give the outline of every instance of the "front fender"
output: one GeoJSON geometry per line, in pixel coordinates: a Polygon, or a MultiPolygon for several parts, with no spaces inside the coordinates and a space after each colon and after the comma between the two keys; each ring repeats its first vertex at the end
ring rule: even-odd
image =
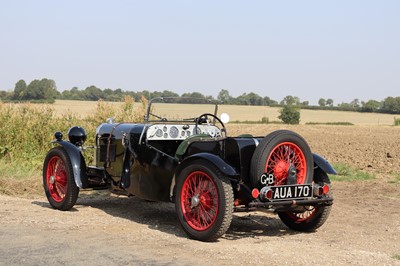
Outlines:
{"type": "Polygon", "coordinates": [[[221,158],[220,157],[210,153],[198,153],[190,156],[184,159],[178,166],[175,172],[176,175],[185,167],[190,164],[194,161],[198,159],[202,159],[209,162],[210,163],[216,167],[220,171],[229,178],[238,179],[239,177],[239,173],[230,165],[221,158]]]}
{"type": "Polygon", "coordinates": [[[336,171],[330,163],[324,158],[317,154],[313,153],[313,156],[314,164],[328,174],[338,175],[336,171]]]}
{"type": "Polygon", "coordinates": [[[67,141],[61,140],[56,140],[52,142],[52,143],[60,145],[64,148],[68,155],[70,159],[72,167],[74,179],[76,184],[79,188],[87,188],[88,186],[88,180],[86,172],[86,164],[84,159],[81,153],[81,151],[78,147],[67,141]]]}

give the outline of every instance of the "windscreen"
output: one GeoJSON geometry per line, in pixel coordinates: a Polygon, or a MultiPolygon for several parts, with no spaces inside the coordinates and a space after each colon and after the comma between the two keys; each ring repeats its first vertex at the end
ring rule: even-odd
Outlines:
{"type": "Polygon", "coordinates": [[[215,102],[211,102],[206,99],[198,98],[154,98],[149,103],[147,117],[147,122],[153,122],[192,121],[196,118],[205,113],[216,114],[217,110],[217,106],[215,102]]]}

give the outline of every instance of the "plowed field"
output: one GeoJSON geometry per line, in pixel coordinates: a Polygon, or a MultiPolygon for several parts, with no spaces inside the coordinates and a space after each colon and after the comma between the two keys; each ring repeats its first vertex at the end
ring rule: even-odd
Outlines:
{"type": "Polygon", "coordinates": [[[400,174],[400,127],[388,126],[329,126],[303,125],[299,126],[277,125],[244,125],[230,124],[228,128],[228,134],[233,135],[250,132],[255,136],[263,136],[275,130],[282,129],[289,129],[298,133],[306,139],[310,146],[312,151],[321,155],[333,163],[343,163],[351,165],[361,170],[370,171],[379,175],[386,174],[400,174]]]}

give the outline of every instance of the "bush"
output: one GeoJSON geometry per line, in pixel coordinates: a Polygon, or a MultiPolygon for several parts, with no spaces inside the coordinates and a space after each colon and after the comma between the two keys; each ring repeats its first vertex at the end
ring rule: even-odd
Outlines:
{"type": "Polygon", "coordinates": [[[289,105],[285,105],[279,112],[280,112],[280,116],[278,118],[282,120],[285,124],[299,124],[300,122],[300,113],[298,109],[293,106],[289,105]]]}
{"type": "Polygon", "coordinates": [[[264,124],[268,124],[269,122],[269,118],[264,116],[263,118],[262,116],[261,123],[264,124]]]}
{"type": "Polygon", "coordinates": [[[394,125],[396,126],[400,126],[400,118],[396,118],[395,116],[394,121],[394,125]]]}

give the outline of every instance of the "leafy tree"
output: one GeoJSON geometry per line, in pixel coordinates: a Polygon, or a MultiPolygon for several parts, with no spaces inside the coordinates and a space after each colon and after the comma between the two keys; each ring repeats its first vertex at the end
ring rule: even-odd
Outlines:
{"type": "Polygon", "coordinates": [[[217,100],[223,102],[225,104],[230,104],[232,101],[232,97],[229,92],[228,90],[222,89],[219,93],[217,97],[217,100]]]}
{"type": "Polygon", "coordinates": [[[234,99],[234,104],[237,105],[249,105],[247,95],[247,93],[243,93],[243,94],[239,96],[234,99]]]}
{"type": "Polygon", "coordinates": [[[322,98],[320,98],[318,102],[319,106],[324,107],[326,106],[326,100],[322,98]]]}
{"type": "Polygon", "coordinates": [[[84,90],[83,94],[87,100],[97,101],[101,99],[104,99],[104,95],[102,90],[93,85],[88,87],[84,90]]]}
{"type": "Polygon", "coordinates": [[[303,106],[309,106],[309,101],[304,101],[300,104],[303,106]]]}
{"type": "Polygon", "coordinates": [[[153,99],[151,98],[166,97],[179,97],[179,94],[172,92],[173,91],[164,90],[163,92],[155,91],[151,93],[150,94],[150,98],[153,99]]]}
{"type": "Polygon", "coordinates": [[[179,94],[176,93],[168,90],[164,90],[161,95],[163,97],[179,97],[179,94]]]}
{"type": "Polygon", "coordinates": [[[74,100],[83,100],[84,98],[83,94],[77,87],[73,87],[70,92],[71,92],[72,98],[74,100]]]}
{"type": "Polygon", "coordinates": [[[263,101],[264,105],[269,106],[278,104],[278,102],[274,100],[273,101],[270,97],[266,96],[263,98],[263,101]]]}
{"type": "Polygon", "coordinates": [[[38,80],[32,80],[27,87],[26,92],[23,97],[22,99],[25,100],[33,100],[40,99],[40,93],[41,95],[40,88],[40,81],[38,80]]]}
{"type": "Polygon", "coordinates": [[[248,94],[247,97],[250,104],[251,105],[259,105],[257,106],[263,105],[263,98],[257,94],[252,92],[248,94]]]}
{"type": "Polygon", "coordinates": [[[348,103],[347,103],[341,102],[343,103],[338,104],[339,109],[342,110],[350,111],[354,110],[354,106],[352,104],[348,103]]]}
{"type": "Polygon", "coordinates": [[[246,93],[244,93],[238,97],[237,97],[235,102],[241,105],[263,105],[263,98],[257,94],[252,92],[248,94],[246,93]]]}
{"type": "Polygon", "coordinates": [[[366,102],[363,102],[362,105],[362,111],[369,112],[375,112],[379,110],[381,105],[381,103],[375,100],[370,100],[366,102]]]}
{"type": "MultiPolygon", "coordinates": [[[[13,99],[14,95],[12,92],[2,91],[0,91],[0,100],[6,100],[5,101],[13,99]]],[[[1,105],[1,101],[0,102],[1,105]]]]}
{"type": "Polygon", "coordinates": [[[382,106],[382,110],[387,113],[400,113],[400,97],[386,97],[388,98],[384,99],[382,106]]]}
{"type": "Polygon", "coordinates": [[[152,92],[150,94],[150,99],[162,97],[162,92],[156,91],[152,92]]]}
{"type": "Polygon", "coordinates": [[[350,104],[355,108],[356,108],[360,107],[360,103],[359,98],[358,100],[357,98],[353,100],[350,104]]]}
{"type": "MultiPolygon", "coordinates": [[[[195,98],[206,99],[206,97],[202,94],[198,92],[193,92],[191,93],[184,93],[180,96],[182,97],[195,98]]],[[[186,103],[198,103],[198,100],[196,99],[181,99],[181,101],[179,102],[186,103]]]]}
{"type": "Polygon", "coordinates": [[[279,110],[280,114],[278,118],[282,120],[284,123],[289,124],[299,124],[300,122],[300,113],[297,108],[291,105],[285,105],[280,111],[279,110]]]}
{"type": "Polygon", "coordinates": [[[15,84],[14,95],[13,99],[19,100],[23,99],[23,98],[26,93],[27,85],[25,81],[21,79],[15,84]]]}
{"type": "Polygon", "coordinates": [[[39,84],[43,93],[41,96],[44,99],[51,100],[55,100],[59,93],[57,90],[56,84],[54,80],[44,78],[44,79],[41,80],[39,84]]]}
{"type": "Polygon", "coordinates": [[[49,100],[54,101],[58,94],[55,81],[54,80],[43,78],[45,79],[39,80],[34,80],[28,85],[22,98],[20,99],[27,100],[49,100]]]}
{"type": "Polygon", "coordinates": [[[330,98],[326,100],[326,105],[332,107],[333,107],[333,103],[334,103],[333,99],[330,98]]]}
{"type": "Polygon", "coordinates": [[[182,97],[186,97],[199,98],[204,98],[206,97],[202,94],[198,92],[194,92],[190,93],[184,93],[183,92],[182,97]]]}
{"type": "Polygon", "coordinates": [[[300,103],[300,99],[298,97],[289,95],[285,97],[284,97],[282,101],[279,103],[282,105],[299,105],[300,103]]]}

